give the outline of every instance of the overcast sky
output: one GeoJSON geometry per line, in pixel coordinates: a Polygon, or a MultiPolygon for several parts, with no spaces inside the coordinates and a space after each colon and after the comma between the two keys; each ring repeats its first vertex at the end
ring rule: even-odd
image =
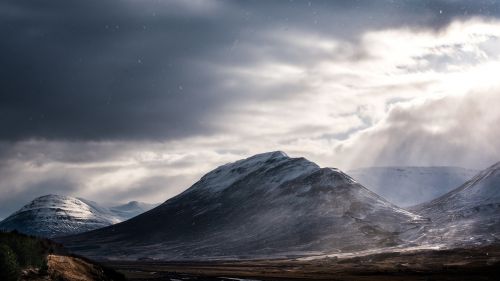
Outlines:
{"type": "Polygon", "coordinates": [[[500,1],[443,0],[439,1],[354,1],[212,1],[208,0],[40,1],[3,0],[0,4],[0,217],[6,216],[37,196],[50,193],[77,196],[108,204],[130,201],[162,202],[187,188],[204,174],[221,164],[266,151],[281,150],[292,156],[303,156],[321,165],[346,169],[376,165],[450,165],[482,169],[500,160],[500,1]]]}

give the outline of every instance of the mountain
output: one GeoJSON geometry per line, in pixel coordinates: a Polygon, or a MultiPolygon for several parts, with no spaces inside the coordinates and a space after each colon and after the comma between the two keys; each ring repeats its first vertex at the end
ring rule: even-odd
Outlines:
{"type": "Polygon", "coordinates": [[[152,204],[135,201],[131,201],[125,204],[116,206],[109,208],[109,211],[112,213],[122,221],[129,219],[150,210],[159,205],[160,204],[152,204]]]}
{"type": "Polygon", "coordinates": [[[361,184],[393,203],[399,206],[406,207],[424,203],[443,195],[461,185],[474,176],[479,171],[457,167],[369,167],[348,171],[348,174],[361,184]]]}
{"type": "Polygon", "coordinates": [[[138,259],[147,257],[168,260],[277,257],[359,250],[396,245],[411,237],[422,226],[420,217],[395,206],[364,187],[339,170],[330,168],[322,168],[303,158],[291,158],[282,152],[269,152],[218,167],[204,176],[186,191],[146,213],[119,224],[90,232],[59,239],[64,245],[77,253],[96,258],[138,259]]]}
{"type": "Polygon", "coordinates": [[[96,207],[96,204],[89,204],[77,198],[57,195],[46,195],[35,199],[7,218],[0,223],[0,229],[5,230],[17,230],[22,233],[44,237],[52,237],[60,235],[82,232],[104,227],[119,222],[111,213],[105,212],[103,208],[96,207]]]}
{"type": "Polygon", "coordinates": [[[479,173],[466,183],[454,190],[430,202],[416,206],[411,209],[423,216],[430,218],[433,222],[432,226],[421,239],[436,243],[440,243],[449,245],[478,244],[496,242],[500,242],[500,162],[479,173]]]}
{"type": "Polygon", "coordinates": [[[52,237],[73,234],[97,229],[117,223],[137,215],[147,209],[147,205],[142,203],[134,202],[108,209],[99,205],[95,202],[81,198],[75,198],[66,196],[54,195],[46,195],[35,199],[7,218],[0,222],[0,230],[10,231],[15,230],[27,234],[43,237],[52,237]]]}

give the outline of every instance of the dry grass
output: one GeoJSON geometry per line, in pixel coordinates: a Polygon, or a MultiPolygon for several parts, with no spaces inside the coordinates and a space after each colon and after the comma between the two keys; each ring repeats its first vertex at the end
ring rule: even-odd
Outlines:
{"type": "Polygon", "coordinates": [[[380,280],[388,281],[417,280],[427,281],[432,280],[500,280],[500,246],[471,249],[461,249],[442,251],[425,250],[403,253],[385,253],[359,257],[336,259],[323,259],[310,261],[288,260],[234,261],[218,262],[111,262],[107,264],[122,272],[131,280],[164,280],[189,278],[191,280],[224,280],[217,277],[235,277],[262,280],[380,280]]]}

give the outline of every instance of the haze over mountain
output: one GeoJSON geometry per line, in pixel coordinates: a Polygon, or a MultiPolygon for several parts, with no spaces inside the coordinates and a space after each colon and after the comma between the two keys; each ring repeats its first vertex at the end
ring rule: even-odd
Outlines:
{"type": "Polygon", "coordinates": [[[480,244],[496,242],[500,242],[500,162],[480,172],[473,178],[458,188],[430,202],[416,206],[412,210],[423,216],[431,218],[433,222],[432,226],[426,233],[422,240],[449,245],[476,244],[480,244]]]}
{"type": "Polygon", "coordinates": [[[434,199],[460,186],[478,173],[478,170],[469,169],[458,167],[447,167],[443,166],[433,167],[420,167],[403,166],[399,167],[367,167],[353,170],[346,172],[357,181],[366,187],[393,203],[399,206],[406,207],[424,203],[434,199]]]}
{"type": "Polygon", "coordinates": [[[123,221],[129,219],[145,212],[159,205],[160,204],[153,204],[135,201],[131,201],[125,204],[112,207],[108,208],[115,216],[119,218],[123,221]]]}
{"type": "Polygon", "coordinates": [[[341,171],[330,168],[322,168],[304,158],[291,158],[282,152],[271,152],[253,156],[249,158],[221,166],[208,173],[186,191],[150,211],[125,222],[94,231],[60,239],[64,245],[80,254],[92,257],[103,258],[135,259],[145,257],[174,260],[222,258],[277,257],[359,250],[396,245],[415,238],[422,226],[422,222],[419,216],[395,206],[366,188],[341,171]]]}
{"type": "Polygon", "coordinates": [[[8,217],[4,220],[0,222],[0,230],[5,230],[7,231],[16,230],[23,233],[43,237],[52,237],[78,233],[93,230],[114,224],[126,220],[152,208],[155,205],[136,202],[130,202],[126,204],[114,207],[109,209],[101,206],[95,202],[81,198],[77,198],[57,195],[46,195],[35,199],[8,217]]]}

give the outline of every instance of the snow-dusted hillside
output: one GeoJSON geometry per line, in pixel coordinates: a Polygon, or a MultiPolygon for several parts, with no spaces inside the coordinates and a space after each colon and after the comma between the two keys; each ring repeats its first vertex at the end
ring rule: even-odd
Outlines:
{"type": "Polygon", "coordinates": [[[52,237],[60,235],[77,233],[104,227],[119,222],[111,213],[103,211],[76,198],[56,195],[48,195],[37,198],[4,220],[0,224],[0,229],[5,230],[17,230],[23,233],[45,237],[52,237]]]}
{"type": "Polygon", "coordinates": [[[420,204],[436,198],[458,187],[473,177],[479,171],[457,167],[370,167],[353,170],[348,172],[354,179],[369,189],[380,195],[389,201],[399,206],[405,207],[420,204]]]}
{"type": "Polygon", "coordinates": [[[356,182],[350,177],[337,169],[322,168],[303,158],[291,158],[281,152],[261,154],[219,167],[203,177],[189,189],[147,213],[122,223],[87,233],[61,239],[66,246],[86,256],[129,259],[147,257],[176,260],[189,259],[277,257],[359,250],[397,245],[412,237],[421,227],[420,217],[393,205],[356,182]]]}
{"type": "Polygon", "coordinates": [[[433,223],[432,226],[421,240],[452,245],[471,244],[500,242],[500,163],[498,163],[481,172],[460,187],[430,202],[417,206],[411,209],[423,216],[431,218],[433,223]]]}
{"type": "Polygon", "coordinates": [[[79,233],[100,228],[114,224],[135,216],[146,210],[140,209],[140,203],[134,203],[115,207],[111,210],[101,206],[95,202],[83,199],[57,195],[46,195],[35,199],[7,218],[0,222],[0,230],[7,230],[5,231],[17,230],[23,233],[44,237],[52,237],[79,233]]]}

